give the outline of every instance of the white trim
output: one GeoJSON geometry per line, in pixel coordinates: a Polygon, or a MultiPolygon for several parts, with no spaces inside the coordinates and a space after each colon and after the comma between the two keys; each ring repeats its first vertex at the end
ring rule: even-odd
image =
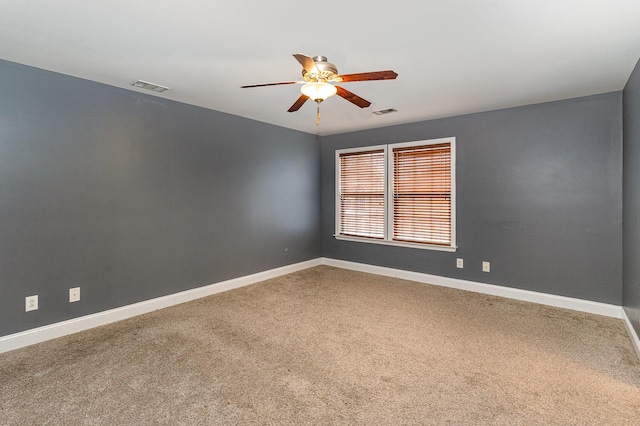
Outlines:
{"type": "Polygon", "coordinates": [[[450,152],[451,160],[450,164],[451,170],[451,202],[450,206],[451,210],[450,224],[451,236],[451,247],[455,251],[457,248],[457,237],[456,233],[457,227],[457,193],[456,166],[457,162],[456,155],[456,138],[452,136],[450,146],[450,152]]]}
{"type": "Polygon", "coordinates": [[[623,307],[622,312],[622,316],[633,346],[637,355],[640,359],[640,339],[633,326],[623,307]]]}
{"type": "Polygon", "coordinates": [[[0,337],[0,353],[6,352],[23,347],[115,322],[160,309],[187,302],[218,293],[253,284],[258,282],[321,265],[329,266],[410,280],[418,282],[487,294],[535,303],[623,319],[635,348],[640,358],[640,341],[622,307],[608,304],[500,286],[396,269],[327,258],[317,258],[311,260],[221,282],[97,313],[13,334],[0,337]]]}
{"type": "Polygon", "coordinates": [[[458,279],[377,266],[327,258],[322,258],[322,264],[335,267],[386,276],[399,278],[413,281],[497,296],[540,304],[617,318],[622,318],[622,310],[621,306],[537,292],[489,284],[475,282],[458,279]]]}
{"type": "Polygon", "coordinates": [[[384,207],[384,215],[385,219],[384,230],[384,239],[381,243],[387,243],[393,241],[393,199],[394,177],[393,148],[386,147],[385,152],[385,169],[384,176],[385,182],[384,207]]]}
{"type": "Polygon", "coordinates": [[[363,147],[345,148],[336,150],[336,159],[339,163],[339,155],[343,153],[354,153],[381,150],[387,151],[387,144],[376,145],[363,147]]]}
{"type": "Polygon", "coordinates": [[[394,241],[395,240],[387,240],[372,238],[357,237],[334,234],[335,239],[340,240],[364,243],[376,244],[394,246],[433,250],[438,251],[453,252],[457,252],[457,246],[442,246],[427,244],[414,243],[394,241]]]}
{"type": "Polygon", "coordinates": [[[309,268],[321,265],[321,259],[317,258],[307,261],[281,267],[189,290],[136,303],[36,328],[13,334],[0,337],[0,353],[6,352],[23,347],[115,322],[164,308],[187,302],[218,293],[253,284],[262,281],[309,268]]]}

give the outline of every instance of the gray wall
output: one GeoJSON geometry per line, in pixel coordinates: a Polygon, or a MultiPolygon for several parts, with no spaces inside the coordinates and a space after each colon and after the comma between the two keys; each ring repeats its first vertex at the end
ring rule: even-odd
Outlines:
{"type": "Polygon", "coordinates": [[[0,336],[240,276],[314,258],[320,257],[320,144],[315,136],[175,102],[7,62],[0,60],[0,336]],[[39,294],[40,310],[24,313],[24,297],[39,294]],[[81,302],[68,304],[68,288],[81,286],[81,302]]]}
{"type": "Polygon", "coordinates": [[[623,251],[624,255],[623,268],[623,306],[637,334],[640,335],[640,185],[640,62],[638,62],[623,92],[624,106],[624,167],[623,184],[624,216],[623,251]]]}
{"type": "MultiPolygon", "coordinates": [[[[323,137],[320,144],[315,136],[0,60],[0,336],[288,264],[323,256],[617,304],[622,304],[622,92],[323,137]],[[334,149],[444,137],[457,137],[458,252],[448,253],[334,240],[334,149]],[[24,313],[24,296],[39,294],[40,310],[24,313]],[[81,303],[68,304],[68,288],[82,287],[81,303]],[[492,273],[481,273],[481,260],[492,261],[492,273]],[[455,269],[455,258],[465,258],[465,269],[455,269]]],[[[639,200],[637,162],[640,154],[638,89],[640,77],[637,68],[625,90],[625,262],[624,306],[637,328],[640,323],[640,271],[634,263],[639,249],[637,216],[639,200]]]]}
{"type": "Polygon", "coordinates": [[[622,296],[622,93],[618,92],[588,97],[337,135],[322,137],[322,256],[505,286],[620,305],[622,296]],[[334,240],[334,153],[336,149],[443,137],[454,136],[457,140],[457,253],[450,253],[334,240]],[[483,259],[491,262],[491,273],[483,273],[480,266],[483,259]],[[465,269],[455,269],[456,257],[464,258],[465,269]]]}

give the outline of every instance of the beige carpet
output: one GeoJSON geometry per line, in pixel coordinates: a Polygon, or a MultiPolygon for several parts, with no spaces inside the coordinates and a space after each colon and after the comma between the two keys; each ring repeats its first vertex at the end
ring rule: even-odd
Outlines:
{"type": "Polygon", "coordinates": [[[103,327],[0,355],[0,425],[60,424],[115,425],[351,424],[366,425],[452,424],[565,425],[640,425],[640,365],[621,320],[603,317],[400,280],[321,266],[103,327]]]}

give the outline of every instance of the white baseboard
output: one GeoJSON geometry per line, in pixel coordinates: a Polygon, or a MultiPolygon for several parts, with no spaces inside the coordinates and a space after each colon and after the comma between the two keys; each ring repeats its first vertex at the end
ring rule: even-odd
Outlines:
{"type": "Polygon", "coordinates": [[[0,353],[6,352],[26,346],[93,328],[164,308],[187,302],[218,293],[245,286],[294,272],[321,265],[321,259],[319,258],[303,262],[273,269],[177,293],[140,302],[113,309],[68,320],[0,337],[0,353]]]}
{"type": "Polygon", "coordinates": [[[624,309],[622,309],[622,315],[629,335],[631,339],[633,345],[639,358],[640,358],[640,339],[633,326],[624,309]]]}
{"type": "Polygon", "coordinates": [[[640,357],[640,342],[624,311],[620,306],[500,286],[396,269],[327,258],[319,258],[217,283],[117,308],[48,325],[5,336],[0,337],[0,353],[9,351],[129,318],[139,315],[201,298],[316,266],[323,265],[387,276],[447,287],[520,300],[611,317],[624,319],[635,347],[640,357]]]}
{"type": "Polygon", "coordinates": [[[470,281],[396,269],[346,261],[327,258],[322,258],[322,264],[335,267],[414,281],[486,294],[573,310],[617,318],[622,318],[622,310],[621,306],[602,303],[579,299],[536,292],[483,283],[479,283],[470,281]]]}

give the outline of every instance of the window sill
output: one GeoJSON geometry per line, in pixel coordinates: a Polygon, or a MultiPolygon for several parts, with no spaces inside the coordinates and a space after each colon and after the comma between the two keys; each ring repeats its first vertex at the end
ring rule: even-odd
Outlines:
{"type": "Polygon", "coordinates": [[[457,251],[457,246],[445,246],[425,244],[421,244],[405,242],[383,240],[368,238],[364,238],[352,237],[334,234],[335,239],[340,240],[355,242],[378,244],[412,248],[438,251],[453,252],[457,251]]]}

